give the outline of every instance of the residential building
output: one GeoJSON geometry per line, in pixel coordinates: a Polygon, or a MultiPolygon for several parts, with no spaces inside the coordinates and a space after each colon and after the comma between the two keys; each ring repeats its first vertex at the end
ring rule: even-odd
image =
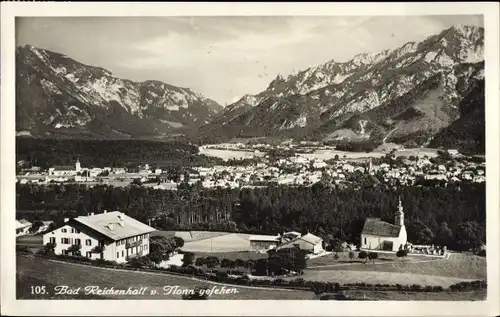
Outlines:
{"type": "Polygon", "coordinates": [[[146,256],[149,252],[149,234],[157,230],[118,211],[114,211],[88,216],[82,216],[70,219],[62,226],[50,232],[43,235],[43,244],[52,243],[56,244],[54,250],[56,254],[61,254],[72,255],[71,249],[73,245],[77,245],[81,246],[79,252],[81,256],[87,257],[93,259],[101,259],[123,263],[133,257],[146,256]]]}
{"type": "Polygon", "coordinates": [[[278,236],[260,235],[254,235],[249,237],[250,244],[251,250],[256,251],[263,251],[271,249],[277,247],[280,241],[280,237],[278,236]]]}
{"type": "Polygon", "coordinates": [[[323,252],[323,239],[314,235],[310,233],[298,237],[282,244],[277,248],[280,249],[298,247],[303,250],[307,251],[314,254],[318,254],[323,252]]]}
{"type": "Polygon", "coordinates": [[[400,248],[404,248],[407,243],[407,234],[404,223],[404,215],[401,200],[399,200],[398,210],[395,216],[395,223],[393,224],[380,220],[380,218],[367,218],[361,235],[361,249],[376,250],[398,251],[400,248]]]}

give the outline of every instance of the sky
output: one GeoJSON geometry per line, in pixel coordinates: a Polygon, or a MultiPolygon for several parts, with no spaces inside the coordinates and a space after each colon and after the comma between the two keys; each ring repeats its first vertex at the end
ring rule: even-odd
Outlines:
{"type": "Polygon", "coordinates": [[[64,54],[82,63],[107,69],[117,77],[135,81],[158,80],[177,86],[190,88],[223,105],[235,102],[245,94],[256,94],[266,89],[270,82],[279,74],[286,76],[296,70],[301,70],[333,60],[343,62],[350,60],[354,55],[362,53],[376,53],[386,49],[396,48],[410,41],[420,41],[456,24],[483,26],[483,18],[479,15],[455,15],[449,16],[246,16],[150,17],[25,17],[16,19],[16,45],[28,44],[64,54]]]}

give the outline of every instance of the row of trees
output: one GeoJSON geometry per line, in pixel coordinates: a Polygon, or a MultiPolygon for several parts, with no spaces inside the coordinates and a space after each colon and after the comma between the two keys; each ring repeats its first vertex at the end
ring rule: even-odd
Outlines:
{"type": "Polygon", "coordinates": [[[226,259],[221,260],[215,256],[202,257],[196,258],[193,253],[188,253],[184,255],[183,262],[183,266],[195,265],[201,267],[206,266],[212,272],[218,266],[222,268],[227,268],[230,275],[234,268],[245,268],[248,273],[261,276],[267,276],[282,275],[291,272],[301,273],[306,267],[306,251],[296,248],[288,248],[290,249],[272,250],[268,251],[268,257],[255,260],[250,259],[245,261],[241,259],[232,260],[226,259]]]}
{"type": "Polygon", "coordinates": [[[83,166],[94,167],[128,167],[133,168],[146,163],[160,167],[181,166],[208,166],[222,163],[221,159],[199,155],[198,146],[183,142],[171,141],[167,142],[136,140],[96,140],[74,139],[40,139],[17,137],[16,142],[16,161],[26,161],[26,167],[36,166],[46,169],[54,165],[73,165],[78,157],[83,166]]]}
{"type": "Polygon", "coordinates": [[[139,187],[115,187],[104,185],[91,188],[84,185],[59,185],[41,186],[34,184],[17,184],[17,202],[18,216],[30,220],[51,220],[60,221],[64,218],[101,212],[105,210],[119,210],[138,220],[164,230],[207,230],[273,234],[294,230],[303,232],[310,231],[323,237],[330,234],[335,238],[358,244],[366,217],[378,217],[392,223],[400,196],[404,207],[406,225],[410,242],[423,244],[431,242],[442,245],[458,242],[463,246],[485,242],[486,214],[484,183],[463,184],[447,187],[403,187],[394,189],[383,186],[344,189],[327,187],[320,183],[307,187],[268,186],[264,188],[248,188],[236,189],[224,188],[212,189],[183,186],[177,191],[168,191],[139,187]]]}

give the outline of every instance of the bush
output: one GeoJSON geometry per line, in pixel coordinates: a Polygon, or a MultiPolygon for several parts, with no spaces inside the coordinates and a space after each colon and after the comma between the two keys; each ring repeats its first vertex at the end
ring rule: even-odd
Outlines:
{"type": "Polygon", "coordinates": [[[482,257],[486,257],[486,250],[484,249],[480,251],[477,253],[477,255],[482,257]]]}
{"type": "Polygon", "coordinates": [[[219,281],[226,281],[228,279],[228,275],[227,273],[222,271],[218,271],[217,273],[216,271],[216,276],[219,281]]]}
{"type": "Polygon", "coordinates": [[[487,287],[487,282],[485,281],[473,281],[469,282],[462,282],[454,284],[449,286],[450,291],[456,291],[460,292],[465,291],[472,291],[482,289],[486,289],[487,287]]]}

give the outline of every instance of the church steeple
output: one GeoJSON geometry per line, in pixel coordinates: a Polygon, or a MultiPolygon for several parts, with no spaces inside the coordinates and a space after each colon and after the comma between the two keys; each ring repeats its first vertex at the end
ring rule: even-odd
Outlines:
{"type": "Polygon", "coordinates": [[[401,202],[401,198],[399,195],[398,202],[398,209],[395,216],[395,225],[399,226],[403,226],[404,224],[404,216],[403,207],[401,202]]]}
{"type": "Polygon", "coordinates": [[[81,165],[79,159],[77,158],[75,165],[75,170],[78,172],[82,171],[81,170],[81,165]]]}

